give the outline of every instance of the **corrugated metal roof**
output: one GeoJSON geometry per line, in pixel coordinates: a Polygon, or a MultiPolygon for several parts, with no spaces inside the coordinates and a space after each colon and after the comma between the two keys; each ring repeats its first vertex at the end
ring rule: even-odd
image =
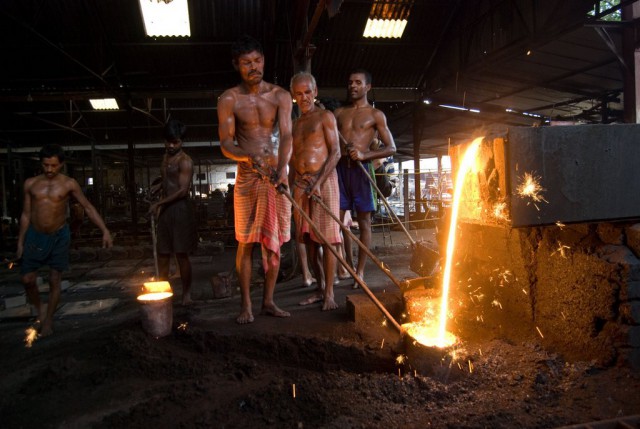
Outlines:
{"type": "MultiPolygon", "coordinates": [[[[84,0],[5,0],[0,3],[0,33],[5,41],[2,51],[5,67],[0,71],[1,141],[14,147],[37,146],[48,140],[69,143],[160,140],[159,124],[172,114],[192,127],[189,137],[193,142],[217,140],[216,96],[239,81],[230,61],[229,46],[240,34],[249,33],[263,42],[266,56],[266,79],[287,87],[294,70],[294,55],[315,12],[319,0],[189,0],[192,36],[188,38],[151,38],[144,35],[138,3],[131,0],[88,1],[84,0]],[[102,95],[118,96],[123,110],[116,112],[93,112],[86,99],[102,95]],[[124,108],[128,104],[134,107],[131,113],[124,108]]],[[[621,28],[607,28],[610,47],[586,15],[595,2],[584,0],[449,0],[411,1],[409,21],[402,39],[378,40],[361,37],[373,0],[331,1],[340,11],[330,19],[324,10],[312,35],[311,69],[318,81],[320,95],[343,99],[349,70],[365,67],[373,74],[372,100],[386,113],[403,153],[412,153],[414,126],[418,123],[425,139],[422,151],[429,154],[451,138],[468,138],[476,128],[499,124],[504,126],[529,125],[535,120],[515,112],[531,112],[549,117],[599,119],[592,109],[605,99],[616,116],[623,87],[622,68],[616,56],[621,53],[621,28]],[[443,110],[437,105],[445,103],[477,107],[481,114],[443,110]],[[435,100],[429,107],[421,102],[426,97],[435,100]]]]}

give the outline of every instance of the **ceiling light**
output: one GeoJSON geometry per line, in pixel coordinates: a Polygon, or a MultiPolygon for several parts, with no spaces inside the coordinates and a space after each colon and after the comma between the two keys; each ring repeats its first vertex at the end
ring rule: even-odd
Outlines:
{"type": "Polygon", "coordinates": [[[407,24],[407,20],[389,20],[371,19],[369,18],[362,37],[373,38],[401,38],[402,35],[407,24]]]}
{"type": "Polygon", "coordinates": [[[414,0],[374,0],[369,15],[365,29],[363,33],[363,37],[372,38],[401,38],[407,25],[409,16],[414,0]]]}
{"type": "Polygon", "coordinates": [[[189,16],[187,0],[139,0],[144,22],[145,31],[148,36],[158,36],[162,37],[171,36],[191,36],[189,16]]]}
{"type": "Polygon", "coordinates": [[[445,108],[447,108],[457,110],[467,111],[468,109],[464,107],[453,105],[444,104],[440,104],[439,106],[445,108]]]}
{"type": "Polygon", "coordinates": [[[117,101],[113,98],[106,98],[104,99],[89,99],[90,103],[93,109],[98,110],[118,110],[119,108],[117,101]]]}

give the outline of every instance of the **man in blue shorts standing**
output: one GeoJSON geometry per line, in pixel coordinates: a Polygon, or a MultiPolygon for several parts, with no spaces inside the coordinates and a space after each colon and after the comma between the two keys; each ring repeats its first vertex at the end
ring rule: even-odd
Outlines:
{"type": "Polygon", "coordinates": [[[70,229],[66,221],[69,200],[72,196],[84,209],[87,216],[102,232],[103,247],[111,247],[113,243],[111,235],[99,213],[83,194],[76,180],[61,173],[65,159],[62,147],[53,143],[43,147],[40,152],[40,157],[43,173],[24,182],[24,195],[23,210],[21,215],[16,258],[22,258],[21,269],[22,279],[29,301],[36,308],[38,320],[41,324],[39,334],[44,337],[52,333],[53,317],[60,298],[62,272],[68,269],[69,261],[70,229]],[[49,281],[50,289],[46,315],[44,314],[36,282],[38,269],[46,264],[50,267],[49,281]]]}
{"type": "MultiPolygon", "coordinates": [[[[360,232],[360,241],[369,248],[371,241],[371,213],[375,211],[376,191],[372,187],[364,172],[356,163],[361,162],[368,171],[372,172],[371,160],[392,156],[396,151],[396,147],[383,112],[370,105],[367,98],[367,94],[371,88],[371,76],[369,72],[358,68],[350,73],[348,84],[348,93],[351,105],[336,109],[334,113],[336,117],[340,136],[342,157],[337,166],[340,191],[340,201],[341,219],[346,210],[355,210],[360,232]],[[377,149],[372,149],[371,144],[377,134],[380,144],[377,149]]],[[[363,280],[366,258],[363,252],[359,251],[356,273],[363,280]]],[[[344,235],[344,244],[348,263],[353,266],[350,236],[344,235]]],[[[354,281],[354,289],[359,284],[354,281]]]]}

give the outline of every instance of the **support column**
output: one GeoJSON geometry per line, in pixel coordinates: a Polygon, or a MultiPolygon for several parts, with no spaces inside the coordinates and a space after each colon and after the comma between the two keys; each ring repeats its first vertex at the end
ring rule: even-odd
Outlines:
{"type": "MultiPolygon", "coordinates": [[[[636,34],[635,26],[630,26],[623,29],[622,42],[622,54],[626,67],[623,68],[624,78],[623,76],[624,86],[623,96],[624,100],[624,119],[625,123],[637,123],[640,116],[640,106],[637,101],[640,100],[640,76],[638,75],[640,68],[640,50],[638,46],[638,38],[636,34]]],[[[640,5],[636,3],[622,8],[622,21],[633,22],[636,17],[640,16],[640,5]]]]}

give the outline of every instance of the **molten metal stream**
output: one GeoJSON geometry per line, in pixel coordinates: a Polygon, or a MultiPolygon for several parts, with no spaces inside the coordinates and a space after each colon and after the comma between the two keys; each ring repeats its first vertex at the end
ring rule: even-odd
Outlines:
{"type": "Polygon", "coordinates": [[[460,200],[463,188],[464,180],[468,172],[474,165],[477,153],[481,143],[484,137],[479,137],[474,140],[466,151],[460,163],[454,184],[454,194],[452,204],[452,209],[450,227],[447,242],[446,256],[442,287],[442,296],[437,343],[440,344],[444,342],[447,335],[446,329],[448,308],[448,299],[450,284],[452,262],[456,239],[457,221],[459,210],[460,200]]]}
{"type": "Polygon", "coordinates": [[[480,137],[474,140],[467,149],[460,163],[454,184],[454,192],[449,233],[447,242],[446,257],[442,286],[442,292],[438,323],[436,326],[435,312],[427,308],[424,312],[422,320],[406,324],[402,326],[415,341],[425,346],[443,348],[450,347],[458,341],[455,335],[446,330],[448,310],[448,300],[455,242],[460,201],[465,177],[474,165],[478,150],[484,137],[480,137]]]}

